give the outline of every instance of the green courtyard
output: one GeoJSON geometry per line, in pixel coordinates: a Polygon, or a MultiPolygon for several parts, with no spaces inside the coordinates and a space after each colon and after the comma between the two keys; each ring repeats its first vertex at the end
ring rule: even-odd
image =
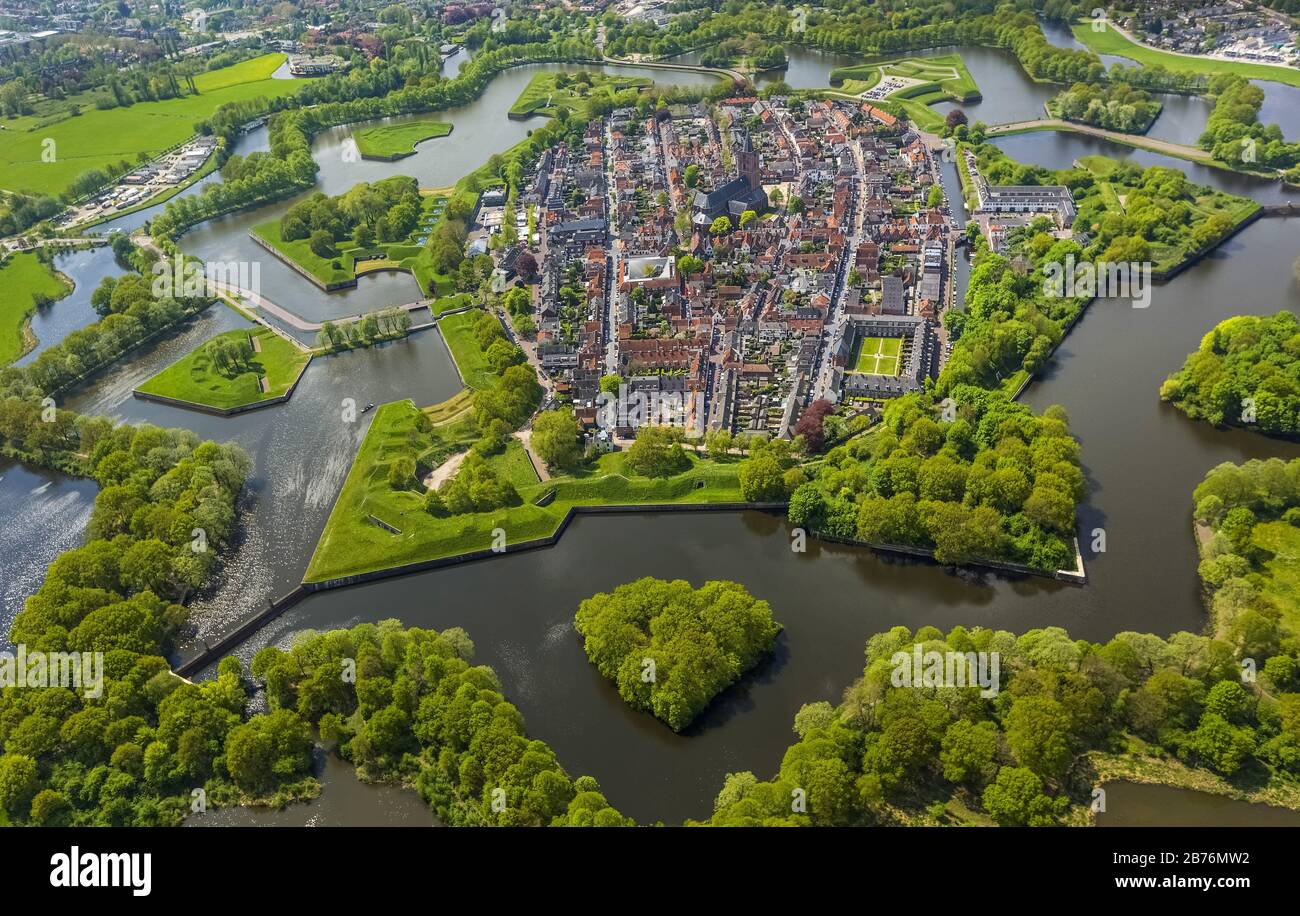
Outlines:
{"type": "Polygon", "coordinates": [[[863,337],[858,339],[851,361],[853,367],[850,371],[855,373],[891,376],[897,376],[900,370],[902,338],[894,337],[863,337]]]}
{"type": "Polygon", "coordinates": [[[310,353],[267,328],[257,327],[226,332],[204,343],[141,385],[137,390],[143,393],[175,399],[219,410],[232,410],[283,396],[294,386],[311,359],[310,353]]]}

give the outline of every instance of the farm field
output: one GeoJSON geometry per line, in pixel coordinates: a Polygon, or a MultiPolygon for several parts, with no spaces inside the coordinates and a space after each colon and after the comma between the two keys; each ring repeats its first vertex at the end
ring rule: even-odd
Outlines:
{"type": "Polygon", "coordinates": [[[374,126],[357,131],[354,135],[361,156],[366,159],[391,161],[415,154],[415,145],[423,141],[448,136],[454,127],[449,123],[431,120],[422,120],[417,122],[374,126]]]}
{"type": "Polygon", "coordinates": [[[276,52],[193,77],[200,93],[156,102],[139,102],[130,106],[99,111],[87,94],[67,100],[55,115],[32,115],[0,121],[0,187],[9,190],[59,195],[82,173],[111,166],[125,160],[133,165],[142,158],[150,159],[193,136],[196,123],[210,116],[219,106],[229,102],[291,95],[299,91],[300,81],[272,79],[271,75],[283,62],[286,56],[276,52]],[[53,161],[44,161],[42,154],[52,140],[53,161]],[[69,106],[79,104],[81,113],[72,116],[69,106]]]}
{"type": "Polygon", "coordinates": [[[260,328],[229,331],[204,343],[141,385],[138,390],[144,393],[177,399],[221,410],[227,410],[282,396],[293,387],[310,360],[310,354],[268,329],[260,328]],[[210,348],[213,342],[224,338],[232,342],[251,342],[256,350],[246,363],[223,370],[214,365],[210,348]],[[264,377],[267,382],[264,391],[261,381],[264,377]]]}
{"type": "Polygon", "coordinates": [[[1135,43],[1112,27],[1099,32],[1092,31],[1091,19],[1072,25],[1073,35],[1092,51],[1098,54],[1122,56],[1145,66],[1160,65],[1171,71],[1196,73],[1210,76],[1221,73],[1235,73],[1249,79],[1267,80],[1300,87],[1300,69],[1208,57],[1172,53],[1135,43]]]}
{"type": "Polygon", "coordinates": [[[29,337],[28,322],[37,305],[38,298],[58,299],[72,291],[67,282],[39,259],[35,253],[16,253],[0,266],[0,368],[18,359],[37,342],[29,337]]]}
{"type": "Polygon", "coordinates": [[[895,337],[868,337],[859,339],[856,352],[852,358],[853,366],[852,372],[865,374],[895,376],[899,374],[902,339],[895,337]]]}

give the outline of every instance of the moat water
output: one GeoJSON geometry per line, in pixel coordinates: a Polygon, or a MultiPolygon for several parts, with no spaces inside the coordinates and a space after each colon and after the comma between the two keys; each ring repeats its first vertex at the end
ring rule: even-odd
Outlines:
{"type": "MultiPolygon", "coordinates": [[[[579,518],[555,548],[313,596],[255,635],[237,653],[246,660],[264,644],[284,645],[296,633],[394,617],[419,627],[464,626],[526,718],[530,734],[551,744],[570,773],[595,775],[613,804],[644,823],[706,817],[726,773],[741,770],[772,776],[792,739],[792,718],[802,703],[837,699],[860,672],[865,638],[892,625],[981,625],[1017,631],[1054,624],[1093,641],[1127,629],[1167,634],[1204,627],[1190,524],[1190,492],[1218,462],[1297,454],[1294,446],[1241,432],[1213,430],[1160,404],[1157,387],[1218,320],[1243,312],[1264,313],[1300,306],[1291,265],[1300,253],[1300,220],[1258,222],[1172,282],[1156,289],[1147,310],[1111,300],[1093,304],[1023,399],[1036,409],[1063,403],[1081,444],[1091,494],[1080,510],[1082,531],[1106,530],[1107,552],[1086,557],[1091,583],[1082,589],[1044,580],[953,573],[934,566],[813,542],[806,554],[792,554],[786,520],[764,513],[650,514],[579,518]],[[586,661],[571,621],[580,599],[644,575],[691,580],[734,579],[770,603],[785,628],[773,660],[717,700],[688,733],[677,736],[650,716],[632,712],[586,661]]],[[[460,385],[437,331],[419,332],[403,342],[314,361],[289,404],[226,419],[135,400],[130,390],[194,346],[245,321],[218,305],[165,340],[135,353],[69,396],[67,405],[79,411],[195,429],[201,436],[239,441],[255,463],[243,509],[244,533],[218,580],[192,607],[199,637],[215,635],[298,582],[371,415],[343,423],[341,400],[379,403],[407,396],[422,404],[443,400],[460,385]]],[[[96,490],[93,483],[0,464],[0,562],[6,618],[10,620],[54,556],[77,542],[96,490]]],[[[323,133],[313,143],[328,194],[385,174],[415,174],[423,184],[449,184],[525,134],[530,125],[504,116],[535,67],[498,75],[478,102],[448,115],[457,127],[451,136],[422,146],[416,156],[361,175],[336,155],[347,129],[323,133]]],[[[409,823],[412,815],[402,804],[335,800],[375,798],[348,773],[332,779],[316,806],[295,806],[284,813],[217,811],[197,823],[409,823]]],[[[347,307],[293,275],[279,279],[263,265],[263,293],[309,315],[345,314],[398,301],[404,290],[360,287],[347,307]]],[[[248,227],[283,212],[289,201],[203,225],[184,237],[183,247],[205,257],[229,259],[245,254],[248,227]]],[[[1038,134],[999,141],[1016,158],[1059,161],[1099,150],[1088,137],[1038,134]]],[[[1208,169],[1194,179],[1240,193],[1239,176],[1208,169]]],[[[1024,76],[1012,59],[1001,74],[1011,91],[1024,76]]],[[[1274,186],[1253,181],[1249,192],[1266,201],[1274,186]]]]}

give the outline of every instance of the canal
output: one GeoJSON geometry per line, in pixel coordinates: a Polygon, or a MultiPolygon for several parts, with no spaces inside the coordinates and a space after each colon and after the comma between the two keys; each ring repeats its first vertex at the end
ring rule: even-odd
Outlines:
{"type": "MultiPolygon", "coordinates": [[[[706,816],[727,772],[749,770],[770,777],[792,739],[792,716],[804,702],[837,699],[860,672],[866,637],[894,625],[979,625],[1012,630],[1061,625],[1078,637],[1101,641],[1124,629],[1167,633],[1204,627],[1190,527],[1190,491],[1215,463],[1296,453],[1285,443],[1196,424],[1158,402],[1157,388],[1215,322],[1234,314],[1300,307],[1290,265],[1300,252],[1297,220],[1259,222],[1155,294],[1148,310],[1102,300],[1089,309],[1024,399],[1036,409],[1063,403],[1080,440],[1091,494],[1080,512],[1084,531],[1106,530],[1107,551],[1088,557],[1089,586],[965,573],[814,542],[804,554],[792,553],[785,519],[757,512],[585,517],[575,522],[557,547],[314,596],[257,634],[237,653],[247,660],[261,645],[286,645],[295,633],[396,617],[413,626],[467,628],[478,648],[477,661],[494,666],[533,735],[550,743],[570,773],[595,775],[613,804],[642,822],[706,816]],[[643,575],[692,580],[734,579],[771,604],[784,629],[774,659],[718,700],[687,734],[676,735],[649,716],[632,712],[587,662],[571,621],[581,599],[643,575]]],[[[245,320],[216,306],[164,341],[138,351],[68,397],[68,406],[83,412],[192,428],[202,436],[239,441],[254,457],[254,471],[242,509],[244,533],[216,583],[192,605],[197,635],[212,636],[298,582],[371,415],[346,424],[340,411],[345,397],[361,405],[409,397],[422,404],[443,400],[460,386],[437,331],[421,331],[401,343],[315,360],[289,404],[232,418],[218,418],[135,400],[130,389],[199,343],[245,320]]],[[[94,484],[8,465],[0,467],[0,541],[4,566],[6,613],[11,616],[56,553],[75,543],[88,515],[94,484]]],[[[362,174],[347,171],[338,152],[351,127],[325,132],[314,143],[323,190],[332,193],[385,174],[415,174],[423,184],[447,184],[526,134],[529,123],[506,120],[505,112],[535,68],[520,68],[497,77],[479,102],[447,115],[457,129],[409,159],[362,174]]],[[[268,297],[318,317],[392,303],[400,291],[359,288],[357,301],[344,307],[295,276],[278,278],[264,260],[263,289],[268,297]]],[[[185,249],[223,260],[248,255],[247,227],[283,212],[283,203],[205,224],[183,237],[185,249]]],[[[1068,160],[1099,150],[1089,137],[1043,134],[1001,139],[1018,158],[1068,160]]],[[[1233,191],[1240,176],[1208,169],[1193,178],[1233,191]]],[[[1016,64],[995,52],[1008,93],[1025,77],[1016,64]]],[[[375,806],[342,804],[341,822],[365,821],[375,806]]],[[[255,823],[263,812],[226,813],[231,822],[255,823]]],[[[1265,200],[1270,186],[1254,182],[1250,191],[1265,200]]],[[[321,803],[342,791],[332,780],[321,803]]]]}

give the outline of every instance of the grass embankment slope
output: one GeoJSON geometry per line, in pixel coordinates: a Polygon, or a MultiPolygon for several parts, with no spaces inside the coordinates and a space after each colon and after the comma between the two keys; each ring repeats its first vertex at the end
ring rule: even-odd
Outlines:
{"type": "MultiPolygon", "coordinates": [[[[1195,192],[1194,199],[1187,204],[1197,220],[1218,214],[1230,219],[1234,226],[1251,216],[1261,206],[1252,199],[1234,196],[1202,185],[1193,185],[1195,192]]],[[[1120,165],[1119,161],[1105,156],[1091,155],[1079,158],[1078,163],[1095,177],[1094,185],[1078,203],[1081,208],[1093,195],[1099,195],[1106,209],[1115,212],[1126,212],[1126,199],[1131,190],[1121,186],[1117,187],[1109,179],[1120,165]]],[[[1153,271],[1158,274],[1171,270],[1197,253],[1196,246],[1189,233],[1184,233],[1182,240],[1177,244],[1151,243],[1153,271]]]]}
{"type": "MultiPolygon", "coordinates": [[[[467,389],[448,401],[422,410],[409,400],[385,404],[378,408],[308,566],[304,581],[315,582],[492,548],[494,529],[503,529],[510,544],[552,536],[573,506],[743,502],[737,475],[738,461],[716,462],[688,453],[690,468],[668,478],[644,478],[625,469],[626,453],[607,453],[589,468],[539,482],[524,449],[513,439],[504,452],[488,459],[498,474],[516,485],[522,504],[491,512],[435,517],[424,510],[422,492],[417,488],[395,490],[388,482],[389,465],[399,457],[414,457],[420,479],[455,454],[467,449],[481,436],[472,418],[472,391],[467,389]],[[553,489],[555,497],[546,507],[534,504],[553,489]],[[397,535],[376,523],[375,518],[401,532],[397,535]]],[[[471,328],[481,312],[476,310],[444,318],[439,325],[466,381],[484,389],[496,384],[496,376],[489,371],[471,328]]]]}
{"type": "Polygon", "coordinates": [[[353,134],[362,158],[389,161],[400,159],[414,154],[416,144],[426,140],[444,137],[452,132],[454,126],[449,123],[426,119],[408,123],[380,125],[360,130],[353,134]]]}
{"type": "MultiPolygon", "coordinates": [[[[447,197],[440,195],[424,195],[422,199],[422,210],[420,222],[407,238],[398,241],[378,242],[364,248],[348,240],[334,241],[334,257],[322,257],[312,250],[309,238],[287,241],[282,236],[280,218],[273,219],[256,225],[250,231],[287,260],[292,262],[326,286],[350,284],[359,274],[379,269],[398,269],[413,273],[419,284],[419,294],[440,297],[453,295],[453,285],[450,277],[440,275],[433,269],[423,242],[443,218],[447,197]]],[[[449,305],[434,310],[444,311],[449,305]]],[[[461,304],[459,300],[450,307],[461,304]]]]}
{"type": "Polygon", "coordinates": [[[46,264],[33,252],[13,254],[0,268],[0,368],[19,358],[34,347],[37,342],[29,327],[30,318],[36,308],[38,295],[54,299],[61,298],[72,291],[71,285],[46,264]]]}
{"type": "Polygon", "coordinates": [[[1090,19],[1073,25],[1072,30],[1076,38],[1095,53],[1124,57],[1146,66],[1160,64],[1170,71],[1194,73],[1209,76],[1221,73],[1234,73],[1249,79],[1260,79],[1300,87],[1300,69],[1207,57],[1171,53],[1133,42],[1115,28],[1107,27],[1104,31],[1094,32],[1090,19]]]}
{"type": "Polygon", "coordinates": [[[193,77],[199,93],[177,98],[103,110],[95,109],[95,100],[104,93],[82,93],[67,99],[54,110],[0,121],[0,187],[9,190],[58,195],[83,172],[113,166],[125,159],[134,164],[143,152],[150,159],[193,136],[196,123],[209,117],[219,106],[230,102],[293,95],[301,85],[301,81],[272,79],[271,75],[283,62],[286,56],[276,52],[193,77]],[[46,138],[54,142],[55,160],[49,163],[41,158],[46,138]],[[80,114],[71,114],[72,104],[80,107],[80,114]]]}
{"type": "Polygon", "coordinates": [[[576,74],[535,73],[507,114],[513,118],[523,118],[536,114],[552,116],[562,107],[575,112],[584,110],[593,96],[608,93],[614,93],[628,89],[643,89],[652,85],[653,81],[647,78],[609,75],[597,71],[589,73],[590,83],[581,83],[573,81],[576,74]],[[557,87],[557,80],[561,76],[569,83],[562,87],[557,87]]]}
{"type": "Polygon", "coordinates": [[[857,96],[877,86],[883,80],[892,76],[906,80],[910,83],[880,100],[872,99],[867,100],[897,115],[905,115],[923,130],[936,131],[943,127],[944,118],[928,106],[944,101],[971,102],[981,97],[977,84],[967,68],[960,54],[954,53],[927,58],[903,58],[832,69],[829,79],[839,93],[857,96]]]}
{"type": "Polygon", "coordinates": [[[283,396],[295,384],[310,360],[310,354],[268,329],[260,327],[227,332],[201,345],[138,387],[141,392],[180,400],[220,410],[228,410],[283,396]],[[213,364],[207,346],[219,338],[255,341],[259,349],[247,364],[227,371],[218,370],[213,364]],[[259,382],[264,376],[267,383],[265,392],[259,382]]]}

